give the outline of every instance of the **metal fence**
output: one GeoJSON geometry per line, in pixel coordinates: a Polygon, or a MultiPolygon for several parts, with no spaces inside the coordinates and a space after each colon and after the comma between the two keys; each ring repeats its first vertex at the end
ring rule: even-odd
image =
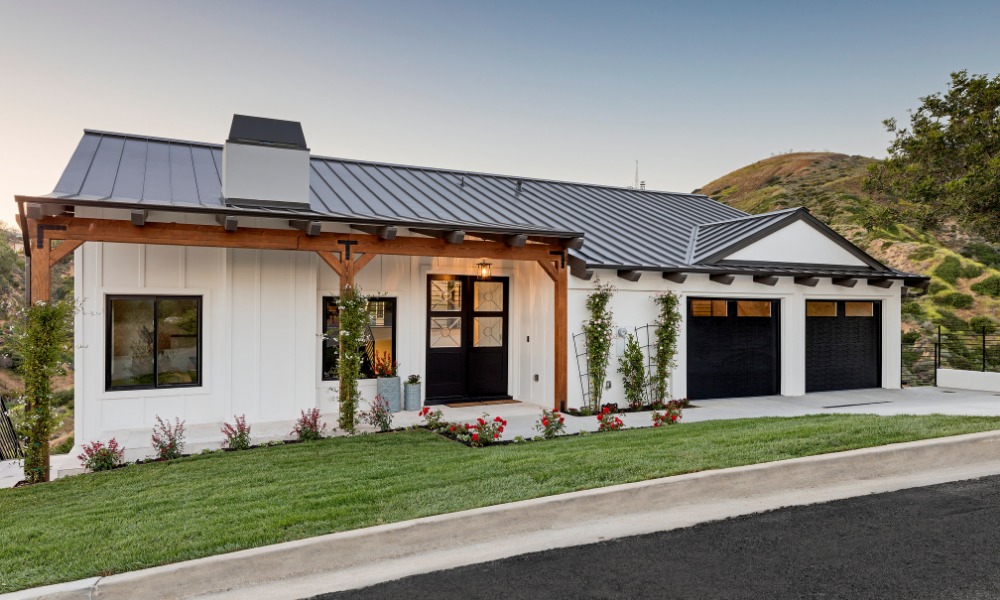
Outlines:
{"type": "Polygon", "coordinates": [[[0,460],[8,460],[12,459],[23,458],[23,453],[16,432],[10,419],[7,413],[7,409],[3,397],[0,397],[0,460]]]}
{"type": "Polygon", "coordinates": [[[936,332],[930,336],[920,336],[914,340],[906,340],[905,335],[901,351],[903,384],[911,386],[928,385],[936,385],[936,371],[940,368],[971,371],[994,372],[1000,371],[1000,333],[986,328],[974,329],[946,329],[939,326],[936,332]]]}

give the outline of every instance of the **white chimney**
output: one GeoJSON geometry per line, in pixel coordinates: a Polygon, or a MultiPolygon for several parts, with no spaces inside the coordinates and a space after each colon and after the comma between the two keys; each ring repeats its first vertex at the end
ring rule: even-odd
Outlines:
{"type": "Polygon", "coordinates": [[[222,194],[228,204],[297,208],[309,208],[310,155],[300,123],[296,122],[238,115],[234,115],[229,136],[224,146],[223,155],[222,194]]]}

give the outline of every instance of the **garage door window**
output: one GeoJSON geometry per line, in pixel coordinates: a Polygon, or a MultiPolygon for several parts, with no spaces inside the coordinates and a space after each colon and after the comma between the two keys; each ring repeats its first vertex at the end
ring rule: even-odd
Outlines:
{"type": "Polygon", "coordinates": [[[691,300],[690,307],[692,317],[727,317],[727,300],[691,300]]]}
{"type": "Polygon", "coordinates": [[[837,317],[837,303],[831,301],[829,302],[811,301],[807,303],[807,317],[837,317]]]}
{"type": "Polygon", "coordinates": [[[845,302],[845,317],[874,317],[874,306],[872,302],[845,302]]]}
{"type": "Polygon", "coordinates": [[[771,317],[771,313],[772,301],[741,301],[737,301],[737,317],[771,317]]]}

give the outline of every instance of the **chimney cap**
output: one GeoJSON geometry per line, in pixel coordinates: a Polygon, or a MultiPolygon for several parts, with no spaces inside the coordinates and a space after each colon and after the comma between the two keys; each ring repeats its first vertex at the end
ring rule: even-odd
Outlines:
{"type": "Polygon", "coordinates": [[[229,135],[227,142],[247,144],[272,146],[295,149],[309,150],[306,144],[302,127],[300,122],[258,117],[234,114],[229,135]]]}

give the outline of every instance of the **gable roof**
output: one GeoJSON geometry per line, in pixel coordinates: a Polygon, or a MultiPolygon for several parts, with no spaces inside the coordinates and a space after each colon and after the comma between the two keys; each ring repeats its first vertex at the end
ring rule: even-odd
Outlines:
{"type": "MultiPolygon", "coordinates": [[[[222,145],[87,129],[53,192],[44,196],[17,196],[18,201],[71,205],[235,215],[253,217],[319,220],[361,225],[373,224],[436,229],[462,229],[469,233],[517,233],[564,238],[584,237],[583,248],[570,250],[575,262],[592,268],[681,271],[703,270],[707,260],[784,222],[791,215],[804,215],[838,236],[801,208],[753,216],[699,194],[676,193],[318,156],[310,157],[310,208],[243,206],[227,204],[221,193],[222,145]]],[[[855,252],[864,253],[844,240],[855,252]]]]}

